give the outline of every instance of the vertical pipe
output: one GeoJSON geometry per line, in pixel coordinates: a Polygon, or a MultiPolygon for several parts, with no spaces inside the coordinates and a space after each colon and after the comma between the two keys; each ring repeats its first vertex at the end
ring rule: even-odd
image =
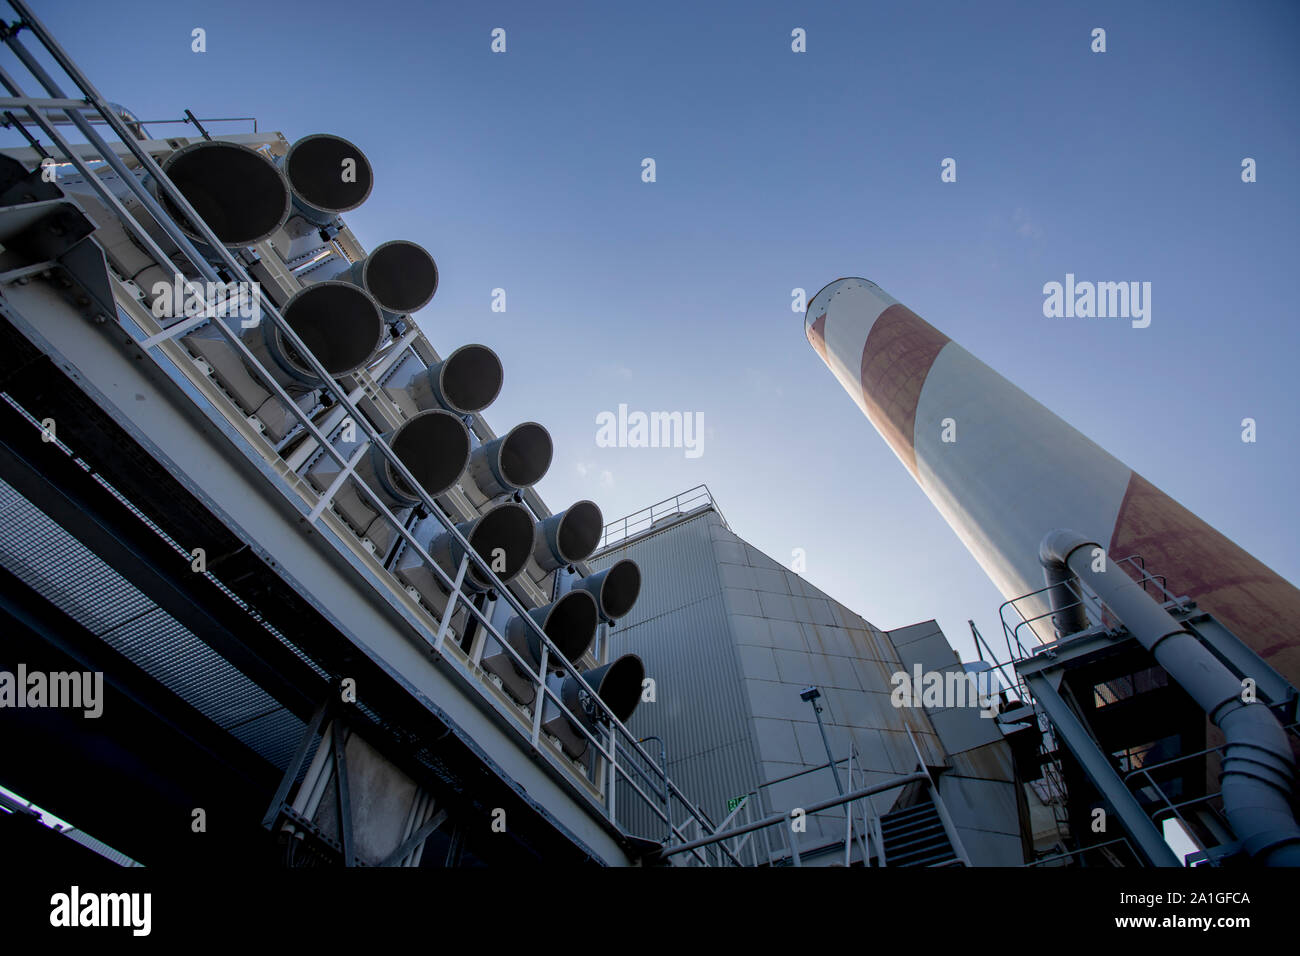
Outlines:
{"type": "Polygon", "coordinates": [[[1265,704],[1244,701],[1242,684],[1220,660],[1139,585],[1120,572],[1120,567],[1103,554],[1098,570],[1098,544],[1077,533],[1055,529],[1044,538],[1041,548],[1042,557],[1070,570],[1095,592],[1106,606],[1176,682],[1191,696],[1226,737],[1221,778],[1224,810],[1231,826],[1251,856],[1269,866],[1300,866],[1300,829],[1290,805],[1296,767],[1284,729],[1265,704]]]}

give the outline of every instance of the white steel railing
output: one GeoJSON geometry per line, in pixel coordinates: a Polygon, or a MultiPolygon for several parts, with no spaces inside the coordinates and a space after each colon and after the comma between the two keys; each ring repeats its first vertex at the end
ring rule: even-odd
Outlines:
{"type": "MultiPolygon", "coordinates": [[[[425,563],[450,597],[434,632],[425,634],[436,658],[456,668],[492,706],[503,709],[498,696],[487,691],[484,680],[447,647],[451,616],[460,608],[492,636],[537,691],[523,741],[560,771],[573,777],[575,769],[542,743],[541,714],[548,703],[559,710],[601,758],[596,807],[617,827],[615,791],[621,779],[681,842],[687,839],[672,818],[672,806],[677,805],[708,834],[715,831],[702,813],[668,777],[527,612],[523,604],[476,551],[383,439],[382,433],[355,404],[360,395],[344,388],[324,367],[271,302],[262,302],[262,321],[272,321],[288,345],[294,348],[363,437],[351,455],[344,455],[271,374],[264,369],[224,318],[216,314],[182,319],[164,327],[116,282],[117,322],[167,377],[198,383],[195,363],[185,362],[177,338],[203,324],[210,325],[341,470],[329,488],[319,495],[274,473],[266,477],[300,512],[303,520],[321,532],[329,521],[332,496],[349,480],[401,540],[425,563]],[[373,447],[464,551],[454,578],[443,571],[413,534],[369,485],[354,474],[354,467],[373,447]],[[533,632],[541,646],[541,663],[535,672],[462,588],[470,562],[533,632]],[[571,712],[545,678],[552,668],[577,681],[598,713],[597,733],[571,712]],[[620,755],[637,762],[639,777],[663,780],[668,806],[647,794],[620,762],[620,755]]],[[[72,165],[143,251],[166,274],[179,275],[175,263],[90,166],[101,162],[110,167],[202,280],[252,282],[241,258],[225,248],[114,110],[22,0],[8,0],[22,22],[4,28],[0,36],[48,95],[29,97],[9,73],[0,67],[0,83],[10,95],[0,98],[0,108],[41,129],[65,161],[72,165]],[[188,221],[227,276],[222,277],[117,152],[95,129],[96,124],[108,127],[142,172],[188,221]],[[30,31],[85,98],[70,98],[17,36],[23,29],[30,31]],[[70,144],[57,127],[71,124],[86,138],[86,144],[70,144]]],[[[248,424],[232,403],[194,403],[214,423],[220,416],[238,427],[248,424]]],[[[377,593],[394,604],[401,600],[401,585],[392,574],[378,580],[377,593]]],[[[692,851],[701,862],[733,857],[725,847],[708,857],[692,851]]],[[[249,458],[275,450],[263,439],[264,448],[244,447],[249,458]]],[[[346,549],[336,535],[320,534],[341,552],[346,549]]],[[[250,442],[257,440],[242,426],[238,430],[250,442]]],[[[677,495],[679,511],[686,497],[677,495]]]]}
{"type": "Polygon", "coordinates": [[[660,520],[679,514],[685,514],[707,507],[712,507],[722,521],[724,526],[729,527],[707,485],[702,484],[679,494],[665,499],[650,506],[606,524],[597,551],[618,543],[650,529],[660,520]]]}

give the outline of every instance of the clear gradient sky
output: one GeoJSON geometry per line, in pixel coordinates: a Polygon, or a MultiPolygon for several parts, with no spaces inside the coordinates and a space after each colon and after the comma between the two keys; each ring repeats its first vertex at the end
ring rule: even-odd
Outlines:
{"type": "Polygon", "coordinates": [[[440,352],[477,340],[501,354],[507,383],[486,417],[500,433],[520,420],[539,419],[555,437],[556,461],[538,489],[553,510],[590,496],[611,519],[706,482],[736,533],[780,561],[804,548],[807,579],[884,629],[935,617],[966,660],[973,657],[967,618],[1000,646],[999,593],[806,342],[790,290],[815,291],[842,275],[866,276],[1290,580],[1299,580],[1296,273],[1300,252],[1300,5],[1293,3],[619,3],[223,2],[44,0],[37,10],[104,93],[144,118],[252,115],[289,138],[334,131],[364,148],[377,171],[373,195],[346,219],[367,248],[397,237],[423,243],[438,260],[442,286],[418,320],[440,352]],[[1045,319],[1042,286],[1069,273],[1088,280],[1152,282],[1152,325],[1142,330],[1116,319],[1045,319]],[[623,403],[633,410],[703,412],[704,452],[597,447],[595,417],[623,403]],[[957,159],[958,182],[940,183],[942,158],[957,159]],[[1258,420],[1258,443],[1240,441],[1242,418],[1258,420]],[[1241,183],[1242,158],[1258,161],[1258,183],[1241,183]],[[1107,29],[1107,53],[1090,52],[1092,28],[1107,29]],[[207,30],[207,53],[191,52],[192,28],[207,30]],[[507,53],[489,51],[494,27],[506,29],[507,53]],[[656,159],[657,183],[641,182],[642,158],[656,159]],[[791,52],[793,28],[807,30],[807,53],[791,52]],[[507,290],[507,312],[489,310],[496,287],[507,290]]]}

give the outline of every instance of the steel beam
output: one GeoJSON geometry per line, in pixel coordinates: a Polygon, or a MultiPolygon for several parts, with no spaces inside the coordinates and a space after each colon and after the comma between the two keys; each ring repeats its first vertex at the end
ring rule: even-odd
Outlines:
{"type": "Polygon", "coordinates": [[[41,433],[6,403],[0,403],[0,473],[16,490],[216,652],[304,720],[311,715],[324,688],[324,680],[283,644],[278,649],[259,635],[260,655],[240,634],[263,629],[203,574],[193,572],[182,556],[53,443],[42,442],[41,433]],[[303,688],[316,688],[315,695],[303,688]]]}
{"type": "Polygon", "coordinates": [[[453,729],[457,741],[532,810],[591,858],[607,864],[628,862],[625,838],[544,761],[537,760],[513,724],[473,687],[461,685],[459,677],[429,655],[430,628],[397,603],[376,598],[386,587],[363,565],[348,558],[323,526],[304,533],[304,514],[282,492],[270,467],[259,467],[234,428],[206,418],[206,402],[178,373],[166,374],[120,337],[119,328],[90,326],[69,311],[51,291],[34,283],[7,288],[4,312],[23,335],[50,358],[139,447],[162,466],[176,481],[350,644],[359,670],[375,667],[417,707],[453,729]],[[40,315],[39,325],[26,316],[40,315]]]}
{"type": "Polygon", "coordinates": [[[1060,740],[1065,744],[1131,837],[1139,854],[1152,866],[1179,867],[1181,863],[1158,830],[1088,733],[1082,722],[1066,704],[1055,688],[1045,669],[1022,674],[1036,703],[1047,715],[1060,740]]]}

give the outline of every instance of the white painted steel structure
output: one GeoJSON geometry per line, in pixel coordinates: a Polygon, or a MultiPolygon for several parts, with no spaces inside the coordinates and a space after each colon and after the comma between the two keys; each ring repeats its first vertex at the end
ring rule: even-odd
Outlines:
{"type": "MultiPolygon", "coordinates": [[[[269,301],[262,304],[262,321],[274,323],[358,431],[359,444],[343,451],[311,408],[302,408],[256,360],[227,318],[158,320],[131,279],[109,272],[117,314],[99,326],[89,323],[42,282],[12,276],[4,291],[4,315],[219,519],[355,644],[467,743],[486,765],[575,843],[607,865],[630,862],[628,834],[621,828],[614,794],[630,792],[685,840],[669,816],[704,819],[580,676],[586,661],[568,661],[526,612],[549,599],[545,574],[507,587],[457,530],[455,520],[478,513],[464,494],[431,499],[382,436],[404,417],[398,406],[380,401],[382,374],[407,357],[432,368],[440,359],[414,325],[378,353],[368,369],[335,380],[269,301]],[[352,482],[402,545],[419,556],[449,595],[444,608],[431,608],[405,588],[368,543],[334,510],[333,502],[365,452],[379,453],[466,553],[453,579],[430,558],[425,545],[364,481],[352,482]],[[185,348],[180,338],[201,323],[213,327],[337,470],[326,488],[315,487],[212,376],[212,369],[185,348]],[[536,673],[501,636],[501,623],[477,607],[462,584],[471,565],[536,636],[543,650],[536,673]],[[487,640],[495,640],[536,687],[538,704],[521,706],[489,679],[479,664],[487,640]],[[541,731],[542,705],[566,715],[597,757],[586,765],[572,760],[541,731]],[[549,667],[586,688],[604,722],[593,734],[543,678],[549,667]],[[477,621],[478,638],[467,652],[450,638],[456,618],[477,621]],[[646,779],[667,781],[669,814],[644,789],[646,779]]],[[[59,159],[72,165],[101,207],[112,214],[113,239],[128,238],[159,268],[171,274],[176,265],[160,243],[174,244],[197,280],[254,282],[249,270],[254,263],[284,298],[303,285],[270,241],[233,251],[224,247],[159,167],[159,159],[200,139],[139,140],[22,1],[12,7],[85,98],[68,98],[38,59],[11,32],[5,40],[46,94],[32,97],[3,69],[0,79],[8,94],[0,104],[43,132],[59,159]],[[186,218],[208,254],[203,254],[144,186],[146,178],[186,218]],[[72,145],[59,129],[65,118],[88,143],[72,145]],[[119,141],[109,144],[93,127],[106,125],[119,141]]],[[[365,253],[341,222],[326,255],[354,262],[365,253]]],[[[228,136],[224,138],[280,156],[289,144],[277,133],[228,136]]],[[[539,519],[550,514],[536,494],[527,488],[519,495],[539,519]]],[[[480,443],[496,437],[479,414],[471,422],[480,443]]],[[[40,161],[39,151],[7,150],[30,166],[40,161]]],[[[725,851],[693,854],[702,861],[723,859],[725,851]]]]}

